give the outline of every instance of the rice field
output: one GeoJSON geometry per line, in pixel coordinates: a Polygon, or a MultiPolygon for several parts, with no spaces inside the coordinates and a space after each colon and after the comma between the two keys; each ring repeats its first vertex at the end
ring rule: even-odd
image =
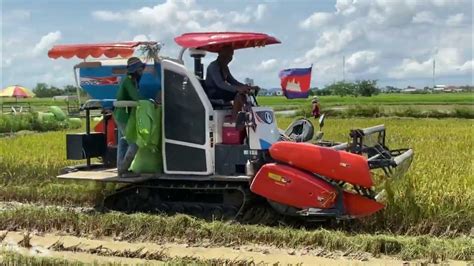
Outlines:
{"type": "MultiPolygon", "coordinates": [[[[399,105],[423,105],[427,104],[431,105],[435,104],[440,105],[450,105],[454,104],[467,105],[471,105],[474,101],[474,93],[463,92],[465,93],[445,93],[423,94],[384,93],[372,96],[373,97],[333,96],[320,96],[321,102],[331,105],[364,104],[371,104],[388,105],[392,104],[399,105]]],[[[261,105],[299,105],[303,103],[311,102],[307,99],[287,99],[282,96],[259,96],[258,100],[261,105]]],[[[66,102],[62,100],[60,101],[55,101],[50,98],[27,98],[20,101],[22,103],[28,103],[33,106],[48,106],[52,105],[65,106],[66,102]]],[[[16,104],[16,99],[12,98],[4,98],[0,103],[7,104],[16,104]]],[[[88,99],[85,98],[80,100],[83,102],[88,99]]]]}
{"type": "MultiPolygon", "coordinates": [[[[415,159],[407,176],[400,180],[394,180],[387,183],[388,193],[386,209],[374,217],[357,224],[367,230],[380,230],[414,234],[430,232],[438,235],[452,231],[468,233],[473,226],[474,214],[474,205],[468,203],[474,201],[473,144],[473,125],[471,120],[461,119],[402,119],[394,118],[380,119],[327,119],[324,130],[326,138],[346,142],[350,128],[366,127],[378,124],[385,124],[387,128],[387,138],[389,147],[398,148],[411,147],[415,152],[415,159]]],[[[0,138],[0,168],[4,169],[0,176],[0,199],[5,200],[32,201],[93,205],[95,200],[100,197],[102,188],[93,183],[59,182],[54,178],[62,167],[80,162],[66,161],[65,156],[65,131],[36,134],[4,138],[0,138]]],[[[279,127],[285,128],[293,119],[290,118],[279,118],[279,127]]]]}
{"type": "MultiPolygon", "coordinates": [[[[387,143],[390,148],[414,148],[415,159],[407,175],[399,180],[391,180],[384,185],[387,191],[386,208],[372,217],[339,225],[338,230],[324,230],[324,235],[318,235],[321,239],[309,245],[345,250],[349,249],[362,250],[377,254],[381,244],[401,241],[394,254],[400,258],[424,258],[440,252],[446,257],[465,260],[473,259],[472,231],[474,227],[474,175],[472,167],[474,163],[474,126],[471,119],[363,118],[342,119],[329,117],[324,124],[325,139],[347,141],[349,129],[385,124],[387,129],[387,143]],[[440,237],[427,248],[419,248],[435,237],[440,237]],[[341,233],[346,237],[360,237],[359,241],[339,238],[341,233]],[[360,244],[362,240],[372,242],[362,249],[360,244]],[[373,242],[376,234],[383,234],[383,238],[373,242]]],[[[65,182],[54,179],[60,168],[81,162],[65,160],[65,131],[58,131],[0,138],[0,201],[14,201],[65,206],[93,206],[101,200],[105,191],[114,189],[113,185],[102,186],[92,182],[65,182]]],[[[120,231],[124,229],[110,229],[122,225],[130,216],[133,226],[135,219],[157,219],[162,222],[166,221],[166,227],[185,228],[203,226],[208,233],[218,228],[231,233],[220,238],[224,242],[236,241],[232,236],[251,232],[252,237],[246,236],[249,241],[258,235],[259,243],[275,245],[305,245],[303,240],[312,230],[295,228],[291,229],[259,227],[237,227],[227,228],[225,223],[212,224],[188,218],[140,216],[132,216],[121,214],[96,214],[79,218],[67,211],[32,207],[32,209],[0,210],[1,231],[17,225],[19,229],[64,230],[69,231],[78,226],[77,222],[88,220],[88,233],[120,231]],[[59,229],[54,224],[62,224],[59,229]],[[294,234],[303,234],[300,238],[294,234]]],[[[277,120],[280,128],[285,128],[294,119],[282,117],[277,120]]],[[[135,233],[140,234],[146,229],[136,227],[135,233]]],[[[314,234],[323,234],[317,229],[314,234]]],[[[184,234],[191,234],[185,230],[184,234]]]]}

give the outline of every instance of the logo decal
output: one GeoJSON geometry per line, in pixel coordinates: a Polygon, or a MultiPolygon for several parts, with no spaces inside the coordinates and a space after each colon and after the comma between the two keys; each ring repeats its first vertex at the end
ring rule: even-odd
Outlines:
{"type": "Polygon", "coordinates": [[[269,172],[268,174],[268,178],[269,178],[277,182],[285,184],[290,182],[291,181],[282,176],[274,173],[269,172]]]}
{"type": "Polygon", "coordinates": [[[341,162],[339,165],[342,167],[346,168],[350,168],[351,166],[351,165],[347,163],[341,162]]]}
{"type": "Polygon", "coordinates": [[[81,77],[80,82],[81,85],[115,85],[119,83],[119,77],[117,76],[111,76],[107,77],[81,77]]]}
{"type": "Polygon", "coordinates": [[[270,111],[258,111],[260,112],[256,112],[257,116],[257,118],[260,122],[264,122],[268,124],[272,124],[274,120],[273,117],[273,113],[270,111]]]}

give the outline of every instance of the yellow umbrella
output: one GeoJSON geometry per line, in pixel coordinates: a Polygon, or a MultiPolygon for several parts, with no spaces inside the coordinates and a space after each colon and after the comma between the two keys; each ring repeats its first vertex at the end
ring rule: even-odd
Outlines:
{"type": "Polygon", "coordinates": [[[1,91],[0,92],[0,97],[15,97],[16,99],[21,98],[34,97],[35,95],[34,93],[27,89],[27,88],[16,85],[12,86],[7,87],[1,91]]]}

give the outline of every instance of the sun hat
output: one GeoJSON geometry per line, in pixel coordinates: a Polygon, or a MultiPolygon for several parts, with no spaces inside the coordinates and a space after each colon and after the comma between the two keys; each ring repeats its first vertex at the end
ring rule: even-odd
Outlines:
{"type": "Polygon", "coordinates": [[[135,57],[132,57],[127,60],[127,71],[130,75],[130,73],[135,73],[138,69],[143,68],[145,68],[146,64],[142,62],[139,58],[135,57]]]}
{"type": "Polygon", "coordinates": [[[319,97],[318,96],[314,96],[312,99],[312,103],[316,103],[319,102],[319,97]]]}

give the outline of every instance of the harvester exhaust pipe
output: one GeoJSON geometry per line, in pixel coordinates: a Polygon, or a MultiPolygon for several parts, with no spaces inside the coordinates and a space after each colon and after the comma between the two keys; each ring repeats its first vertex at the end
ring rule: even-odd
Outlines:
{"type": "Polygon", "coordinates": [[[191,49],[189,50],[190,56],[194,58],[194,74],[202,80],[204,75],[203,64],[202,65],[201,60],[206,54],[207,53],[203,50],[195,49],[191,49]]]}

